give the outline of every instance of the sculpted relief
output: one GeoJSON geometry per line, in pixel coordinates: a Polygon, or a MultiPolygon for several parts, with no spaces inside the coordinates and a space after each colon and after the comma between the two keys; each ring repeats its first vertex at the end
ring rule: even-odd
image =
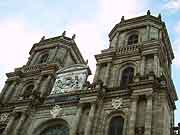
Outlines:
{"type": "Polygon", "coordinates": [[[83,86],[87,79],[88,73],[87,69],[84,69],[84,67],[77,67],[79,68],[75,67],[71,67],[71,68],[65,70],[65,72],[60,71],[60,72],[57,73],[57,75],[55,83],[53,89],[51,93],[51,95],[63,93],[68,92],[75,90],[79,90],[82,89],[83,86]]]}

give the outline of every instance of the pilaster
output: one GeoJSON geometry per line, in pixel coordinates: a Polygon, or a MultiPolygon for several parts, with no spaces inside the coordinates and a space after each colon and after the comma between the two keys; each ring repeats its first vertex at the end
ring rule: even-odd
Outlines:
{"type": "Polygon", "coordinates": [[[104,80],[105,78],[104,82],[104,86],[107,86],[108,85],[110,72],[111,67],[112,63],[111,62],[107,64],[107,66],[105,74],[105,77],[104,80]]]}
{"type": "Polygon", "coordinates": [[[19,135],[19,133],[21,130],[22,126],[24,123],[27,116],[26,112],[24,110],[23,112],[19,112],[21,113],[20,118],[16,126],[15,131],[15,135],[19,135]]]}
{"type": "Polygon", "coordinates": [[[141,76],[144,76],[145,68],[145,56],[142,56],[141,64],[140,73],[141,76]]]}
{"type": "Polygon", "coordinates": [[[92,101],[90,111],[88,116],[88,120],[86,124],[85,133],[84,135],[91,135],[92,127],[95,113],[96,105],[96,104],[97,103],[93,102],[92,101]]]}
{"type": "Polygon", "coordinates": [[[5,95],[4,96],[3,103],[6,103],[9,99],[9,98],[11,95],[13,91],[13,90],[15,87],[17,83],[16,81],[13,81],[9,88],[7,89],[5,95]]]}
{"type": "Polygon", "coordinates": [[[138,98],[140,97],[136,96],[132,96],[131,110],[130,113],[129,126],[128,135],[135,135],[135,128],[136,118],[137,106],[138,98]]]}
{"type": "Polygon", "coordinates": [[[52,75],[48,75],[47,79],[45,80],[41,89],[41,92],[40,97],[44,97],[48,92],[50,81],[52,79],[52,75]]]}
{"type": "Polygon", "coordinates": [[[154,54],[154,72],[157,77],[158,75],[158,65],[159,61],[158,63],[158,58],[157,54],[154,54]]]}
{"type": "Polygon", "coordinates": [[[78,107],[78,109],[76,113],[76,116],[75,116],[72,128],[71,135],[77,135],[77,132],[79,125],[82,114],[83,110],[83,106],[81,103],[78,107]]]}
{"type": "Polygon", "coordinates": [[[3,135],[9,135],[9,133],[11,130],[15,120],[18,114],[17,112],[13,112],[9,115],[11,115],[6,127],[3,133],[3,135]]]}
{"type": "Polygon", "coordinates": [[[147,101],[146,109],[145,122],[145,135],[151,135],[152,120],[152,95],[150,94],[148,95],[146,95],[147,101]]]}
{"type": "Polygon", "coordinates": [[[98,77],[100,72],[100,64],[96,64],[96,72],[95,73],[93,82],[94,82],[98,81],[98,77]]]}
{"type": "Polygon", "coordinates": [[[9,85],[9,82],[6,81],[4,86],[0,94],[0,103],[2,103],[3,99],[3,97],[9,85]]]}

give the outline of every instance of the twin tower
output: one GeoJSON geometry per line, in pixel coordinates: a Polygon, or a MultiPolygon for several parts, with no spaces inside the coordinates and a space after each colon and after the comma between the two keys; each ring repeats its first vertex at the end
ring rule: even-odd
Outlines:
{"type": "Polygon", "coordinates": [[[13,72],[7,73],[7,79],[0,95],[0,134],[7,135],[173,135],[174,118],[175,102],[178,98],[171,77],[171,66],[174,56],[165,23],[161,20],[161,16],[156,17],[151,15],[149,10],[146,15],[126,20],[122,17],[120,22],[113,28],[109,34],[109,48],[102,50],[100,54],[95,55],[97,63],[92,84],[86,80],[91,73],[91,71],[81,54],[75,42],[75,34],[72,38],[66,37],[65,32],[60,36],[47,39],[44,36],[39,43],[35,43],[29,53],[30,56],[26,64],[19,68],[15,68],[13,72]]]}

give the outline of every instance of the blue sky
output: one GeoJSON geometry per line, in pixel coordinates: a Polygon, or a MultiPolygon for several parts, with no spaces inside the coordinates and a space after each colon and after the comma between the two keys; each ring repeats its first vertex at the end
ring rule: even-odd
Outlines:
{"type": "MultiPolygon", "coordinates": [[[[180,0],[127,0],[125,1],[119,0],[57,0],[50,1],[50,0],[13,0],[1,0],[0,3],[0,44],[0,88],[2,89],[5,79],[6,81],[5,73],[13,71],[15,67],[19,67],[26,63],[29,56],[28,53],[34,42],[38,42],[42,36],[51,37],[60,35],[65,30],[67,31],[67,35],[72,36],[75,32],[76,36],[76,41],[84,57],[89,60],[89,65],[94,73],[95,67],[95,62],[94,55],[100,52],[101,49],[105,49],[109,45],[108,38],[108,34],[115,24],[118,23],[123,15],[128,18],[146,14],[147,10],[150,9],[152,14],[156,16],[160,13],[162,14],[162,18],[166,23],[169,34],[176,58],[173,62],[173,78],[179,97],[180,95],[180,83],[177,82],[180,80],[180,37],[180,0]]],[[[176,121],[180,121],[180,102],[177,102],[176,121]]]]}

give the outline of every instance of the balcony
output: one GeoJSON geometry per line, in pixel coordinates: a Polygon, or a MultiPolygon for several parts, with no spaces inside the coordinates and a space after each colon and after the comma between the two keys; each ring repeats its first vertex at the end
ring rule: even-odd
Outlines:
{"type": "Polygon", "coordinates": [[[57,70],[58,68],[57,64],[39,64],[35,65],[27,65],[29,66],[24,65],[24,66],[20,68],[16,68],[15,71],[15,72],[19,72],[20,71],[22,73],[26,73],[39,72],[45,70],[57,70]]]}
{"type": "Polygon", "coordinates": [[[118,55],[122,55],[135,53],[139,52],[139,49],[140,45],[139,44],[135,44],[133,45],[123,46],[119,48],[117,48],[116,53],[118,55]]]}

